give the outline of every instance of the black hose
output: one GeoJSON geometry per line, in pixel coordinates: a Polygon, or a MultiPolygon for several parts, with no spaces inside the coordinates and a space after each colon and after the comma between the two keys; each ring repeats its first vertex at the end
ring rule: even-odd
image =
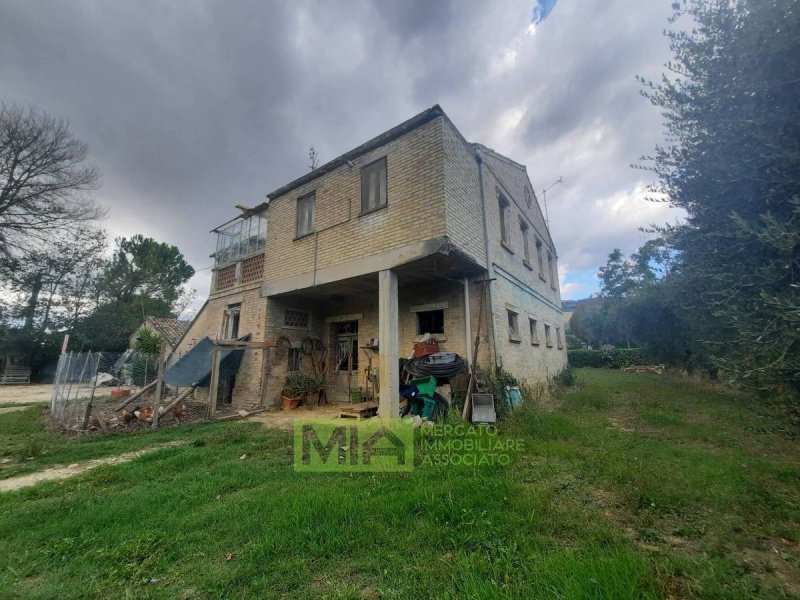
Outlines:
{"type": "Polygon", "coordinates": [[[432,376],[443,379],[449,378],[466,371],[466,366],[463,360],[460,356],[456,355],[453,362],[441,364],[433,364],[427,361],[427,357],[418,357],[407,361],[404,366],[405,370],[413,376],[418,377],[432,376]]]}

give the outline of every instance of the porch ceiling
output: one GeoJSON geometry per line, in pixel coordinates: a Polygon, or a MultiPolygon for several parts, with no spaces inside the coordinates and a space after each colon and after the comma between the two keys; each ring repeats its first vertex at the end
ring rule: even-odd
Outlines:
{"type": "MultiPolygon", "coordinates": [[[[485,273],[485,269],[460,253],[452,251],[448,254],[440,253],[433,254],[393,268],[392,269],[397,275],[399,288],[411,287],[445,279],[459,280],[465,277],[473,277],[485,273]]],[[[378,273],[374,272],[363,275],[280,294],[273,296],[280,298],[298,298],[328,300],[332,297],[368,294],[378,294],[378,273]]]]}

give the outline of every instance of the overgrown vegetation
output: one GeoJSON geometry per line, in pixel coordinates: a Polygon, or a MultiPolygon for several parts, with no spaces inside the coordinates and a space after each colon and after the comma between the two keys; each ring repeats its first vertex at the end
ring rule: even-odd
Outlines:
{"type": "Polygon", "coordinates": [[[639,349],[635,348],[626,348],[607,347],[597,350],[580,349],[568,350],[568,357],[569,365],[576,368],[587,367],[619,369],[642,363],[642,358],[639,349]]]}
{"type": "Polygon", "coordinates": [[[629,257],[615,249],[600,272],[605,299],[587,304],[582,313],[575,311],[573,331],[588,343],[633,343],[649,360],[717,372],[726,380],[754,390],[800,394],[800,286],[800,157],[796,151],[800,137],[800,41],[800,7],[796,0],[688,0],[675,6],[677,23],[685,23],[684,30],[667,32],[674,57],[667,75],[657,83],[642,81],[644,93],[664,116],[668,142],[640,165],[657,175],[652,198],[685,210],[686,218],[681,224],[654,228],[660,236],[629,257]]]}
{"type": "Polygon", "coordinates": [[[783,598],[798,593],[798,445],[787,440],[774,406],[686,379],[585,368],[578,373],[579,383],[549,409],[531,402],[500,424],[502,440],[522,440],[524,448],[507,467],[422,466],[409,474],[303,474],[292,470],[291,434],[241,422],[204,424],[127,436],[57,439],[44,430],[37,410],[0,415],[0,438],[16,447],[3,475],[155,445],[178,436],[189,443],[157,451],[126,464],[102,467],[78,477],[0,495],[0,597],[100,597],[199,598],[226,597],[369,597],[406,598],[455,597],[668,598],[783,598]],[[26,445],[35,436],[38,456],[28,462],[26,445]]]}

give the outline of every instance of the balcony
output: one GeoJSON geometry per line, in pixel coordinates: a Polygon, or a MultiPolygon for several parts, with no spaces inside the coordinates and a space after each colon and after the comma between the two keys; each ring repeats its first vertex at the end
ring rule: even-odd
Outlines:
{"type": "Polygon", "coordinates": [[[216,251],[213,255],[215,264],[214,269],[215,273],[213,289],[216,292],[231,289],[239,285],[258,282],[263,278],[264,252],[266,241],[266,220],[263,211],[256,213],[256,209],[249,209],[238,217],[213,230],[217,235],[216,251]]]}
{"type": "Polygon", "coordinates": [[[216,269],[229,265],[249,256],[263,251],[266,243],[266,219],[261,213],[239,217],[212,231],[217,234],[216,250],[214,255],[216,269]]]}

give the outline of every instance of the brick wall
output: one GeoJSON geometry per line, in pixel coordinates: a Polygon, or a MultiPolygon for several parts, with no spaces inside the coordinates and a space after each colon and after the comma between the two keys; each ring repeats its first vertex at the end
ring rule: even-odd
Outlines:
{"type": "Polygon", "coordinates": [[[556,327],[560,328],[563,342],[562,313],[556,262],[556,279],[551,282],[547,266],[547,251],[551,251],[555,262],[557,257],[541,210],[535,199],[531,198],[531,207],[527,206],[524,189],[532,187],[527,172],[520,166],[485,150],[480,153],[484,161],[484,190],[487,206],[487,219],[490,248],[496,281],[492,283],[493,289],[493,315],[492,322],[496,332],[498,363],[521,379],[538,380],[556,375],[566,365],[566,344],[560,350],[555,342],[556,327]],[[499,204],[496,193],[498,188],[509,202],[509,226],[510,238],[507,245],[502,244],[499,204]],[[509,309],[518,313],[521,342],[513,342],[509,339],[507,313],[509,309]],[[529,227],[530,268],[523,264],[524,250],[519,220],[523,218],[529,227]],[[543,342],[538,346],[531,346],[528,324],[529,316],[539,321],[539,336],[543,342]],[[540,278],[536,253],[536,238],[542,241],[544,256],[544,279],[540,278]],[[554,343],[549,349],[544,342],[544,324],[551,325],[554,343]]]}
{"type": "Polygon", "coordinates": [[[484,240],[483,217],[480,192],[478,167],[472,147],[467,143],[449,120],[443,120],[443,133],[445,186],[446,228],[448,237],[468,254],[480,265],[486,266],[484,240]]]}
{"type": "Polygon", "coordinates": [[[345,165],[271,201],[268,212],[269,228],[266,245],[265,282],[273,281],[401,247],[413,242],[445,236],[443,140],[442,135],[443,119],[440,117],[356,159],[353,166],[345,165]],[[387,208],[361,216],[361,167],[385,156],[387,161],[387,208]],[[315,233],[295,240],[296,199],[313,191],[316,195],[315,218],[315,233]]]}
{"type": "MultiPolygon", "coordinates": [[[[215,294],[206,304],[196,318],[179,346],[176,354],[181,357],[205,336],[216,340],[221,334],[225,310],[232,304],[241,304],[239,327],[239,337],[250,334],[252,342],[265,340],[266,309],[267,301],[260,296],[260,284],[252,284],[240,288],[233,292],[225,294],[215,294]]],[[[260,406],[263,363],[263,350],[247,349],[244,353],[237,376],[233,396],[233,406],[245,408],[260,406]]]]}

